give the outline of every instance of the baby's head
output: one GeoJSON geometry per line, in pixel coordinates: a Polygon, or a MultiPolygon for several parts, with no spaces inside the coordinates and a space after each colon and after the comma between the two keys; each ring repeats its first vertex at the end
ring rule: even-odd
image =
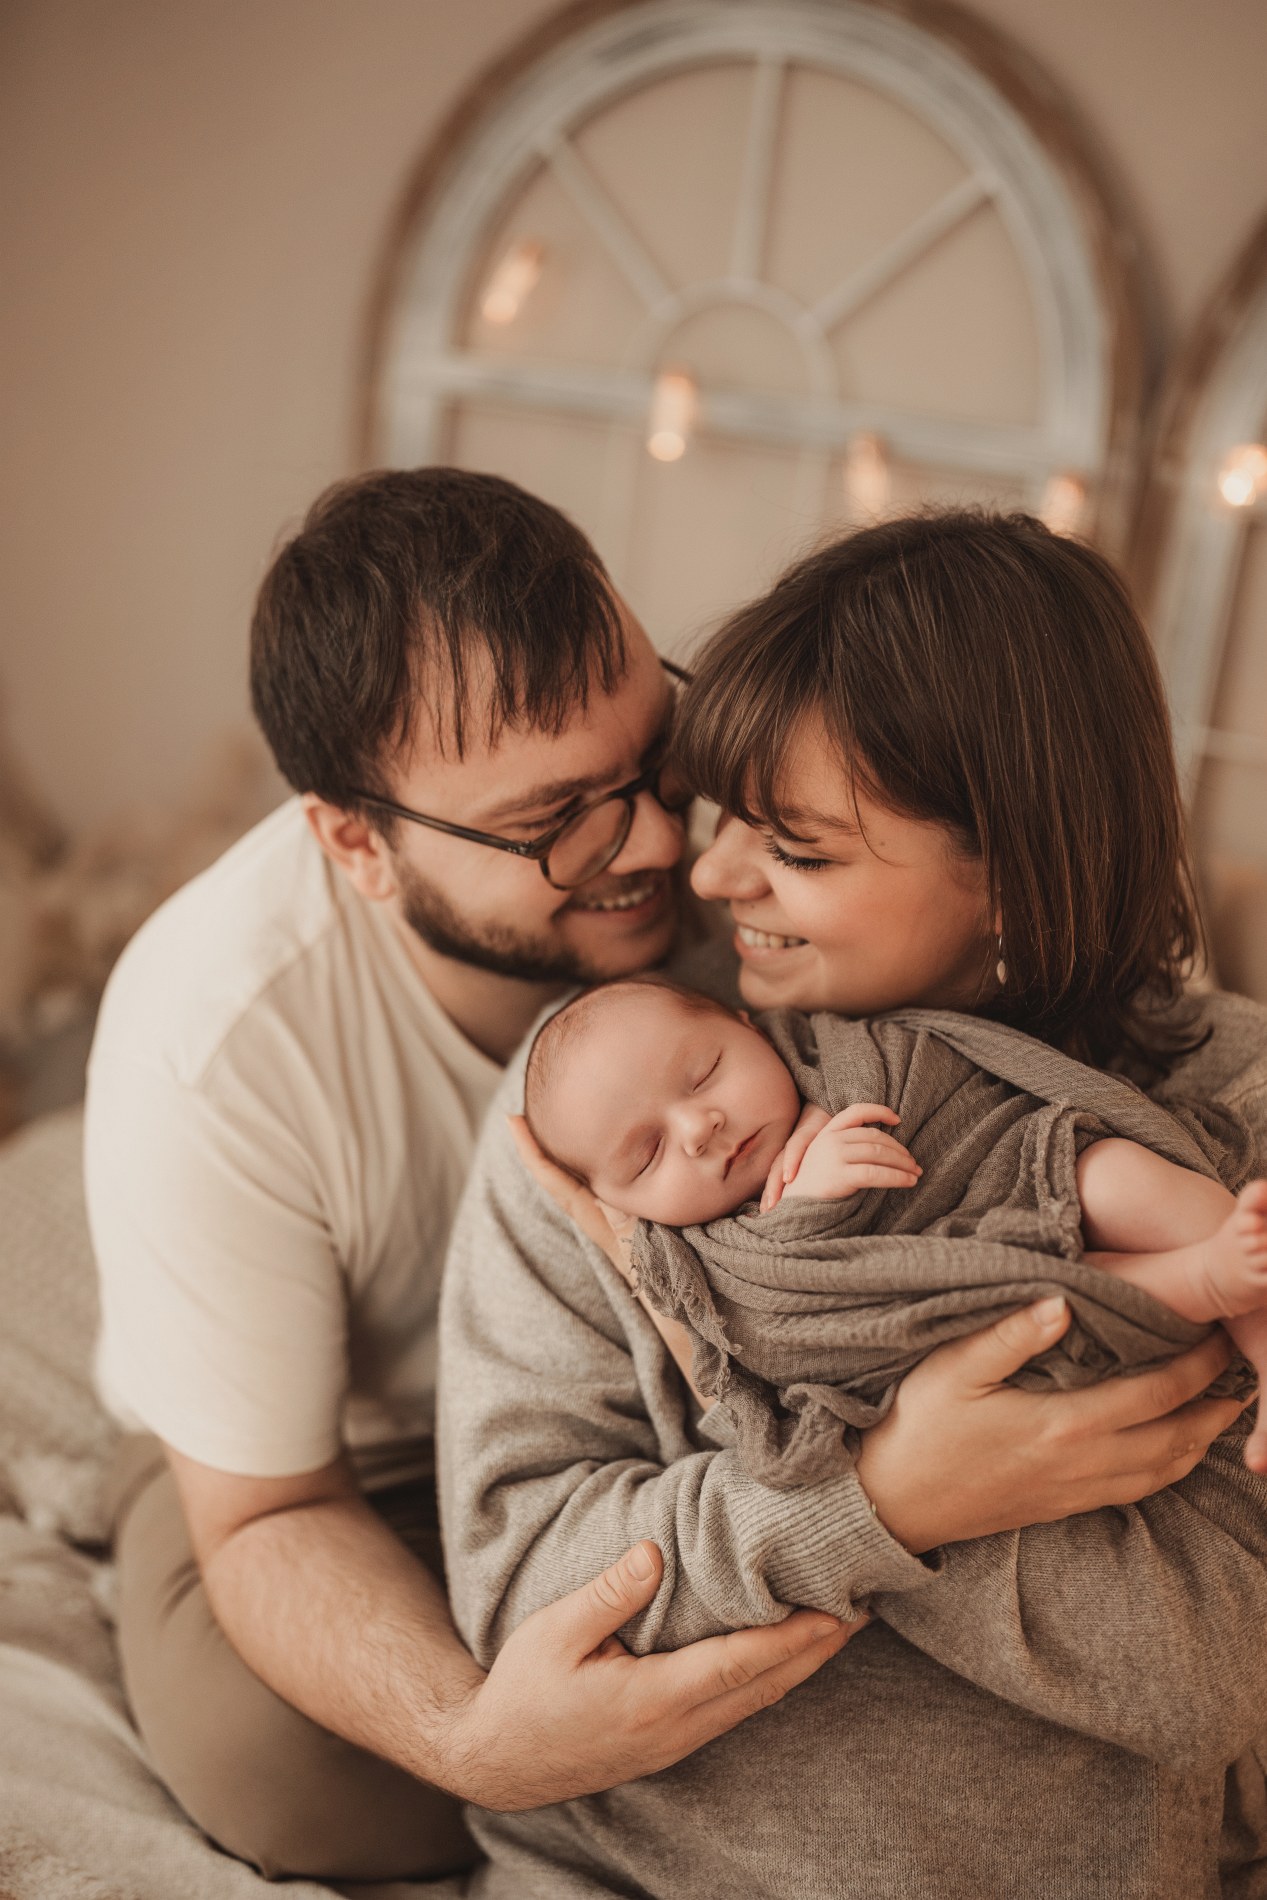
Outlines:
{"type": "Polygon", "coordinates": [[[698,1224],[722,1216],[760,1195],[769,1168],[797,1122],[801,1104],[793,1078],[766,1038],[743,1015],[658,977],[614,981],[583,993],[555,1014],[538,1032],[525,1073],[525,1116],[541,1148],[615,1210],[672,1225],[698,1224]]]}

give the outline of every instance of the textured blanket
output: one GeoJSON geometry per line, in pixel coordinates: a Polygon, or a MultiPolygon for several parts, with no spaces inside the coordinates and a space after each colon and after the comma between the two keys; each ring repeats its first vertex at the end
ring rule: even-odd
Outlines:
{"type": "Polygon", "coordinates": [[[913,1010],[861,1021],[780,1010],[759,1018],[806,1098],[833,1114],[859,1100],[889,1105],[902,1117],[896,1133],[925,1170],[913,1189],[866,1192],[839,1203],[787,1198],[769,1214],[750,1211],[684,1231],[640,1222],[632,1254],[647,1298],[694,1335],[696,1387],[725,1402],[736,1423],[739,1451],[752,1476],[779,1487],[815,1482],[851,1461],[856,1432],[884,1416],[905,1373],[931,1349],[1050,1292],[1066,1296],[1074,1318],[1061,1342],[1016,1376],[1029,1387],[1088,1384],[1121,1369],[1144,1370],[1196,1343],[1208,1328],[1184,1320],[1139,1289],[1083,1261],[1075,1165],[1082,1147],[1107,1135],[1123,1136],[1236,1189],[1251,1171],[1250,1133],[1229,1109],[1171,1102],[1167,1112],[1124,1079],[1093,1070],[1002,1024],[948,1012],[913,1010]]]}

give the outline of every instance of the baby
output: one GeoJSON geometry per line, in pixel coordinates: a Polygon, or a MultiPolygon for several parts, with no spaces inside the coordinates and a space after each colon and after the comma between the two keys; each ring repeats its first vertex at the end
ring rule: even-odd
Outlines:
{"type": "MultiPolygon", "coordinates": [[[[542,1151],[587,1185],[607,1211],[677,1228],[715,1222],[756,1201],[763,1216],[785,1198],[840,1202],[871,1190],[912,1190],[925,1171],[892,1132],[900,1116],[885,1103],[857,1102],[833,1115],[802,1101],[795,1079],[769,1039],[747,1016],[657,977],[617,981],[583,993],[546,1022],[530,1053],[525,1078],[525,1117],[542,1151]]],[[[1236,1198],[1218,1182],[1129,1139],[1089,1139],[1077,1156],[1075,1173],[1085,1260],[1133,1284],[1191,1323],[1223,1322],[1260,1375],[1267,1372],[1267,1181],[1251,1181],[1236,1198]]]]}

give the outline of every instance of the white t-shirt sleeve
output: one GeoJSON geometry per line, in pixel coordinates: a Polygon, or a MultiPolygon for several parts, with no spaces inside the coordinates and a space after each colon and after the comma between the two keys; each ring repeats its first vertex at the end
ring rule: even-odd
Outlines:
{"type": "Polygon", "coordinates": [[[230,1108],[155,1065],[107,1051],[93,1060],[85,1126],[85,1180],[103,1306],[97,1377],[110,1409],[196,1461],[245,1476],[282,1476],[318,1468],[339,1455],[347,1366],[346,1297],[311,1160],[278,1114],[256,1099],[234,1100],[230,1108]]]}

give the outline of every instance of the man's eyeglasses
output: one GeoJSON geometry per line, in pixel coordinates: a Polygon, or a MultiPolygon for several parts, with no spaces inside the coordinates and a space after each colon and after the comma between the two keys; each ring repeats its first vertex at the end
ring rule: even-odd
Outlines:
{"type": "MultiPolygon", "coordinates": [[[[560,890],[574,890],[606,870],[623,849],[633,825],[638,795],[648,790],[665,810],[677,816],[685,812],[694,795],[662,749],[653,762],[631,781],[581,806],[558,824],[531,841],[512,840],[417,812],[379,795],[350,789],[348,796],[358,802],[449,835],[535,861],[550,884],[560,890]]],[[[660,665],[679,683],[688,682],[691,675],[664,658],[660,665]]]]}

